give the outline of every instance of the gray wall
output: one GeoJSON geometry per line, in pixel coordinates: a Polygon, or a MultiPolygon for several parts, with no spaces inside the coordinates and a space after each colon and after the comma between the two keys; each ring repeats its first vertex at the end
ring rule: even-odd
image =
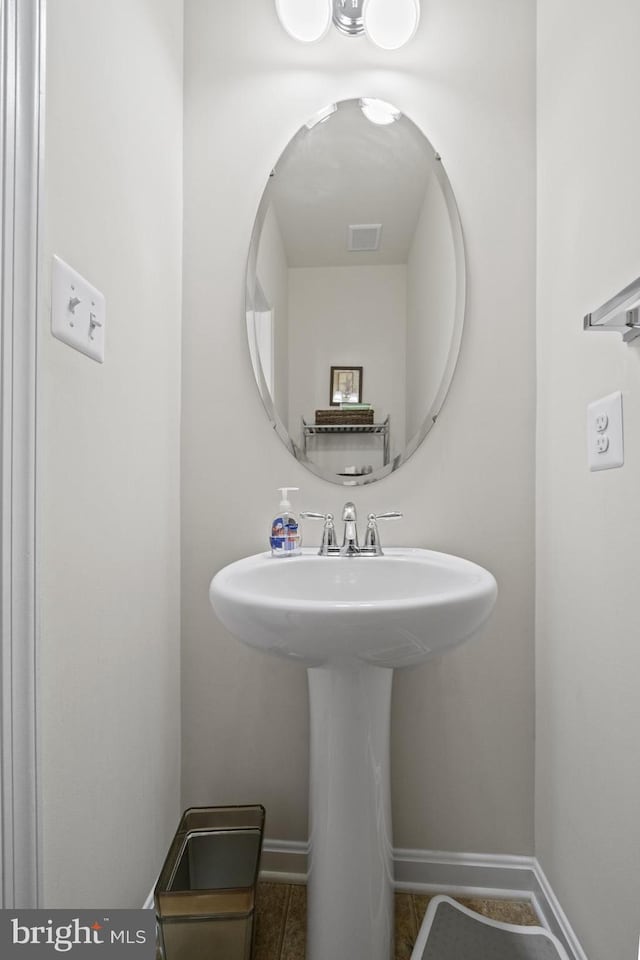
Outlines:
{"type": "Polygon", "coordinates": [[[41,329],[39,336],[39,431],[38,482],[40,531],[39,572],[40,597],[39,710],[43,904],[49,907],[141,906],[157,874],[179,814],[179,469],[181,242],[182,0],[135,0],[106,4],[100,0],[51,0],[47,14],[46,159],[41,329]],[[106,295],[106,362],[102,366],[52,338],[49,330],[50,264],[54,252],[75,267],[106,295]]]}
{"type": "Polygon", "coordinates": [[[628,1],[539,0],[538,245],[538,369],[537,706],[536,849],[538,858],[591,960],[625,960],[638,954],[640,888],[640,792],[639,623],[637,586],[640,468],[640,347],[623,345],[617,334],[584,334],[581,318],[638,277],[640,260],[640,201],[638,112],[640,7],[628,1]],[[618,470],[590,474],[586,460],[586,405],[620,388],[624,394],[625,466],[618,470]]]}
{"type": "Polygon", "coordinates": [[[396,845],[422,848],[529,854],[533,852],[534,320],[535,11],[529,0],[436,0],[424,5],[424,21],[413,43],[393,54],[333,32],[315,47],[294,43],[279,27],[272,3],[230,5],[208,0],[187,0],[185,27],[185,195],[182,507],[183,593],[183,803],[263,801],[267,808],[269,837],[301,840],[307,837],[307,692],[305,670],[246,649],[221,627],[210,608],[206,591],[213,573],[232,560],[264,549],[280,484],[300,485],[297,506],[338,511],[347,492],[307,473],[287,453],[267,422],[253,381],[244,325],[244,268],[253,221],[270,168],[301,123],[328,101],[368,94],[395,102],[421,127],[442,156],[458,202],[467,245],[469,277],[467,325],[457,374],[443,413],[423,446],[397,474],[355,493],[361,515],[372,509],[402,508],[406,517],[392,529],[395,541],[458,553],[486,565],[497,577],[501,592],[491,627],[480,640],[395,679],[393,714],[393,806],[396,845]]]}

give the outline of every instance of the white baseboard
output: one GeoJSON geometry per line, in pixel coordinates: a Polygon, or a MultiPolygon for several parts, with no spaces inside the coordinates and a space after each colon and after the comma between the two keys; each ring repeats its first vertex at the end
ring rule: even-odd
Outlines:
{"type": "Polygon", "coordinates": [[[538,905],[538,912],[544,919],[548,927],[562,942],[570,956],[578,960],[588,960],[588,959],[577,938],[538,860],[534,859],[534,895],[538,905]]]}
{"type": "Polygon", "coordinates": [[[533,858],[520,856],[458,853],[439,851],[430,851],[394,849],[394,872],[396,889],[422,891],[430,893],[456,891],[463,895],[473,895],[477,891],[484,891],[487,897],[491,891],[497,896],[507,894],[512,897],[522,894],[526,899],[531,899],[531,877],[533,869],[533,858]]]}
{"type": "MultiPolygon", "coordinates": [[[[523,899],[530,901],[543,926],[558,938],[572,960],[588,960],[554,892],[539,863],[534,857],[399,849],[394,849],[395,890],[495,898],[523,899]]],[[[305,883],[307,879],[309,844],[302,842],[264,840],[260,879],[278,882],[305,883]]]]}
{"type": "MultiPolygon", "coordinates": [[[[398,849],[394,849],[395,890],[404,891],[529,900],[538,916],[542,925],[558,938],[572,960],[588,960],[540,864],[535,857],[398,849]]],[[[262,880],[287,883],[306,883],[308,875],[309,843],[264,839],[260,876],[262,880]]],[[[153,909],[155,882],[143,905],[143,909],[153,909]]]]}
{"type": "Polygon", "coordinates": [[[277,882],[298,883],[303,884],[307,882],[308,859],[310,846],[308,842],[271,840],[265,838],[262,850],[260,876],[264,881],[272,880],[277,882]]]}

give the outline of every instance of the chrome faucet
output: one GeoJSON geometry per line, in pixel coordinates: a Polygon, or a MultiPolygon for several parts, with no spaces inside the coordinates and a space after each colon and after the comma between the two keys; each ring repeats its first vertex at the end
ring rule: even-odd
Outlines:
{"type": "Polygon", "coordinates": [[[354,503],[350,501],[344,504],[342,515],[342,519],[345,525],[342,547],[340,549],[340,555],[349,557],[359,555],[361,552],[358,540],[358,534],[356,522],[357,518],[356,508],[354,503]]]}
{"type": "Polygon", "coordinates": [[[358,538],[357,523],[357,511],[354,503],[348,500],[344,505],[342,513],[342,519],[344,523],[344,533],[342,546],[338,546],[336,536],[333,513],[300,512],[301,519],[318,519],[324,521],[323,534],[320,548],[318,552],[320,556],[360,557],[367,556],[382,556],[383,553],[379,538],[378,521],[384,519],[394,519],[402,517],[402,512],[392,511],[380,514],[368,513],[364,545],[360,547],[358,538]]]}

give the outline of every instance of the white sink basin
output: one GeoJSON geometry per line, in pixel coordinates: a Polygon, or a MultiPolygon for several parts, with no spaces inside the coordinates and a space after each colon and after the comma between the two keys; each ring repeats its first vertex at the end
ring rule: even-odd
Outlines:
{"type": "Polygon", "coordinates": [[[307,960],[390,960],[393,955],[393,876],[390,777],[390,714],[393,668],[413,666],[474,636],[488,619],[498,593],[493,575],[470,561],[423,549],[389,548],[382,557],[319,557],[315,549],[306,549],[300,557],[274,558],[269,553],[252,556],[229,565],[215,576],[210,587],[210,601],[223,624],[244,643],[308,666],[310,721],[310,779],[309,858],[307,892],[307,960]]]}
{"type": "Polygon", "coordinates": [[[480,566],[460,558],[423,549],[387,548],[383,557],[319,557],[315,549],[304,550],[302,557],[274,558],[268,553],[252,556],[228,565],[212,579],[209,598],[218,616],[230,632],[245,643],[277,655],[293,658],[309,666],[355,660],[386,667],[404,667],[419,664],[430,656],[465,641],[477,633],[491,613],[498,592],[494,577],[480,566]]]}

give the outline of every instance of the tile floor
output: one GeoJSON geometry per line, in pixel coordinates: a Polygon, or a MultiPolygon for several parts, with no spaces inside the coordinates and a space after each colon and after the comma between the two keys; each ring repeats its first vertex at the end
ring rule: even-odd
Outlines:
{"type": "MultiPolygon", "coordinates": [[[[258,888],[255,954],[254,960],[305,960],[305,934],[306,890],[304,886],[273,883],[260,883],[258,888]]],[[[395,897],[395,960],[408,960],[431,896],[422,894],[398,893],[395,897]]],[[[539,923],[529,902],[466,898],[457,898],[460,902],[483,915],[505,922],[527,925],[539,923]]]]}

